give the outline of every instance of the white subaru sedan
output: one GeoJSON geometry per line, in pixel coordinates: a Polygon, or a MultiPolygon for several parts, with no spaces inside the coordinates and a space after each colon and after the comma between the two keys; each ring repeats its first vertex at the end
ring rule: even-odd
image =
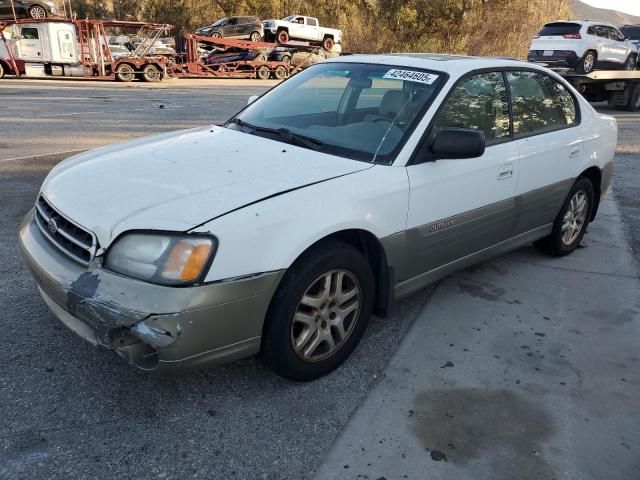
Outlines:
{"type": "Polygon", "coordinates": [[[148,370],[214,365],[259,353],[282,376],[301,381],[314,379],[338,367],[357,346],[372,315],[385,316],[395,301],[461,268],[534,241],[543,251],[560,257],[577,248],[610,184],[617,132],[614,118],[597,113],[567,82],[546,68],[511,60],[414,54],[339,58],[310,67],[258,98],[222,126],[185,130],[94,150],[66,160],[52,170],[20,228],[20,242],[42,297],[53,313],[72,330],[94,344],[113,350],[137,367],[148,370]]]}

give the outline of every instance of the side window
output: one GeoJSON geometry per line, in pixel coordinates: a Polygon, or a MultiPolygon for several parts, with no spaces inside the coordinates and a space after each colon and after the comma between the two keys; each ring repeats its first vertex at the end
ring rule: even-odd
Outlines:
{"type": "Polygon", "coordinates": [[[587,34],[592,35],[596,35],[596,30],[594,26],[589,26],[587,30],[587,34]]]}
{"type": "Polygon", "coordinates": [[[238,24],[238,18],[230,18],[227,23],[228,26],[233,26],[238,24]]]}
{"type": "Polygon", "coordinates": [[[314,18],[308,18],[307,20],[307,24],[311,26],[317,26],[317,20],[314,18]]]}
{"type": "Polygon", "coordinates": [[[506,72],[511,92],[513,115],[513,126],[515,138],[576,125],[576,104],[573,97],[562,84],[548,76],[540,73],[525,71],[521,72],[506,72]]]}
{"type": "Polygon", "coordinates": [[[38,30],[37,28],[28,28],[26,27],[21,29],[21,36],[26,40],[37,40],[39,39],[38,30]]]}
{"type": "Polygon", "coordinates": [[[609,27],[610,38],[617,41],[622,41],[624,40],[624,36],[615,28],[611,27],[609,27]]]}
{"type": "Polygon", "coordinates": [[[502,72],[491,72],[475,75],[464,80],[455,87],[436,117],[432,131],[432,135],[443,128],[452,127],[470,128],[481,130],[485,133],[487,145],[495,144],[502,140],[509,138],[509,112],[506,88],[504,82],[502,72]]]}
{"type": "Polygon", "coordinates": [[[607,38],[609,37],[608,30],[608,28],[604,26],[596,26],[595,28],[596,34],[598,37],[607,38]]]}

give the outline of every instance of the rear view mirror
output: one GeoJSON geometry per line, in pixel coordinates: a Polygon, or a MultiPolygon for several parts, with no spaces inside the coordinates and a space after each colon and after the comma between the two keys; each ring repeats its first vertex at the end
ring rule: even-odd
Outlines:
{"type": "Polygon", "coordinates": [[[247,103],[248,105],[252,103],[260,97],[257,95],[253,95],[248,98],[248,102],[247,103]]]}
{"type": "Polygon", "coordinates": [[[445,128],[436,134],[431,147],[431,151],[435,159],[463,159],[480,157],[484,154],[485,148],[485,133],[479,130],[460,128],[445,128]]]}

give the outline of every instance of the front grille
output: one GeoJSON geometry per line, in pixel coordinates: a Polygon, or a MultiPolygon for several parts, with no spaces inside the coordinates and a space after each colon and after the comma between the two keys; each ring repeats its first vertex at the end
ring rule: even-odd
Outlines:
{"type": "Polygon", "coordinates": [[[97,247],[97,243],[95,235],[66,218],[59,212],[41,195],[40,195],[36,203],[36,212],[35,216],[36,222],[40,230],[51,243],[65,254],[83,265],[88,265],[93,258],[97,247]]]}

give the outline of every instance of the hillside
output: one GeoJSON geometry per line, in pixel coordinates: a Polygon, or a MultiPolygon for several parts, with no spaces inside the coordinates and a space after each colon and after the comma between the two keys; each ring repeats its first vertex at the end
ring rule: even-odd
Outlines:
{"type": "Polygon", "coordinates": [[[579,0],[570,0],[570,7],[574,14],[574,18],[579,19],[591,20],[607,22],[617,26],[628,24],[640,24],[640,17],[631,15],[614,10],[604,9],[593,7],[579,0]]]}

